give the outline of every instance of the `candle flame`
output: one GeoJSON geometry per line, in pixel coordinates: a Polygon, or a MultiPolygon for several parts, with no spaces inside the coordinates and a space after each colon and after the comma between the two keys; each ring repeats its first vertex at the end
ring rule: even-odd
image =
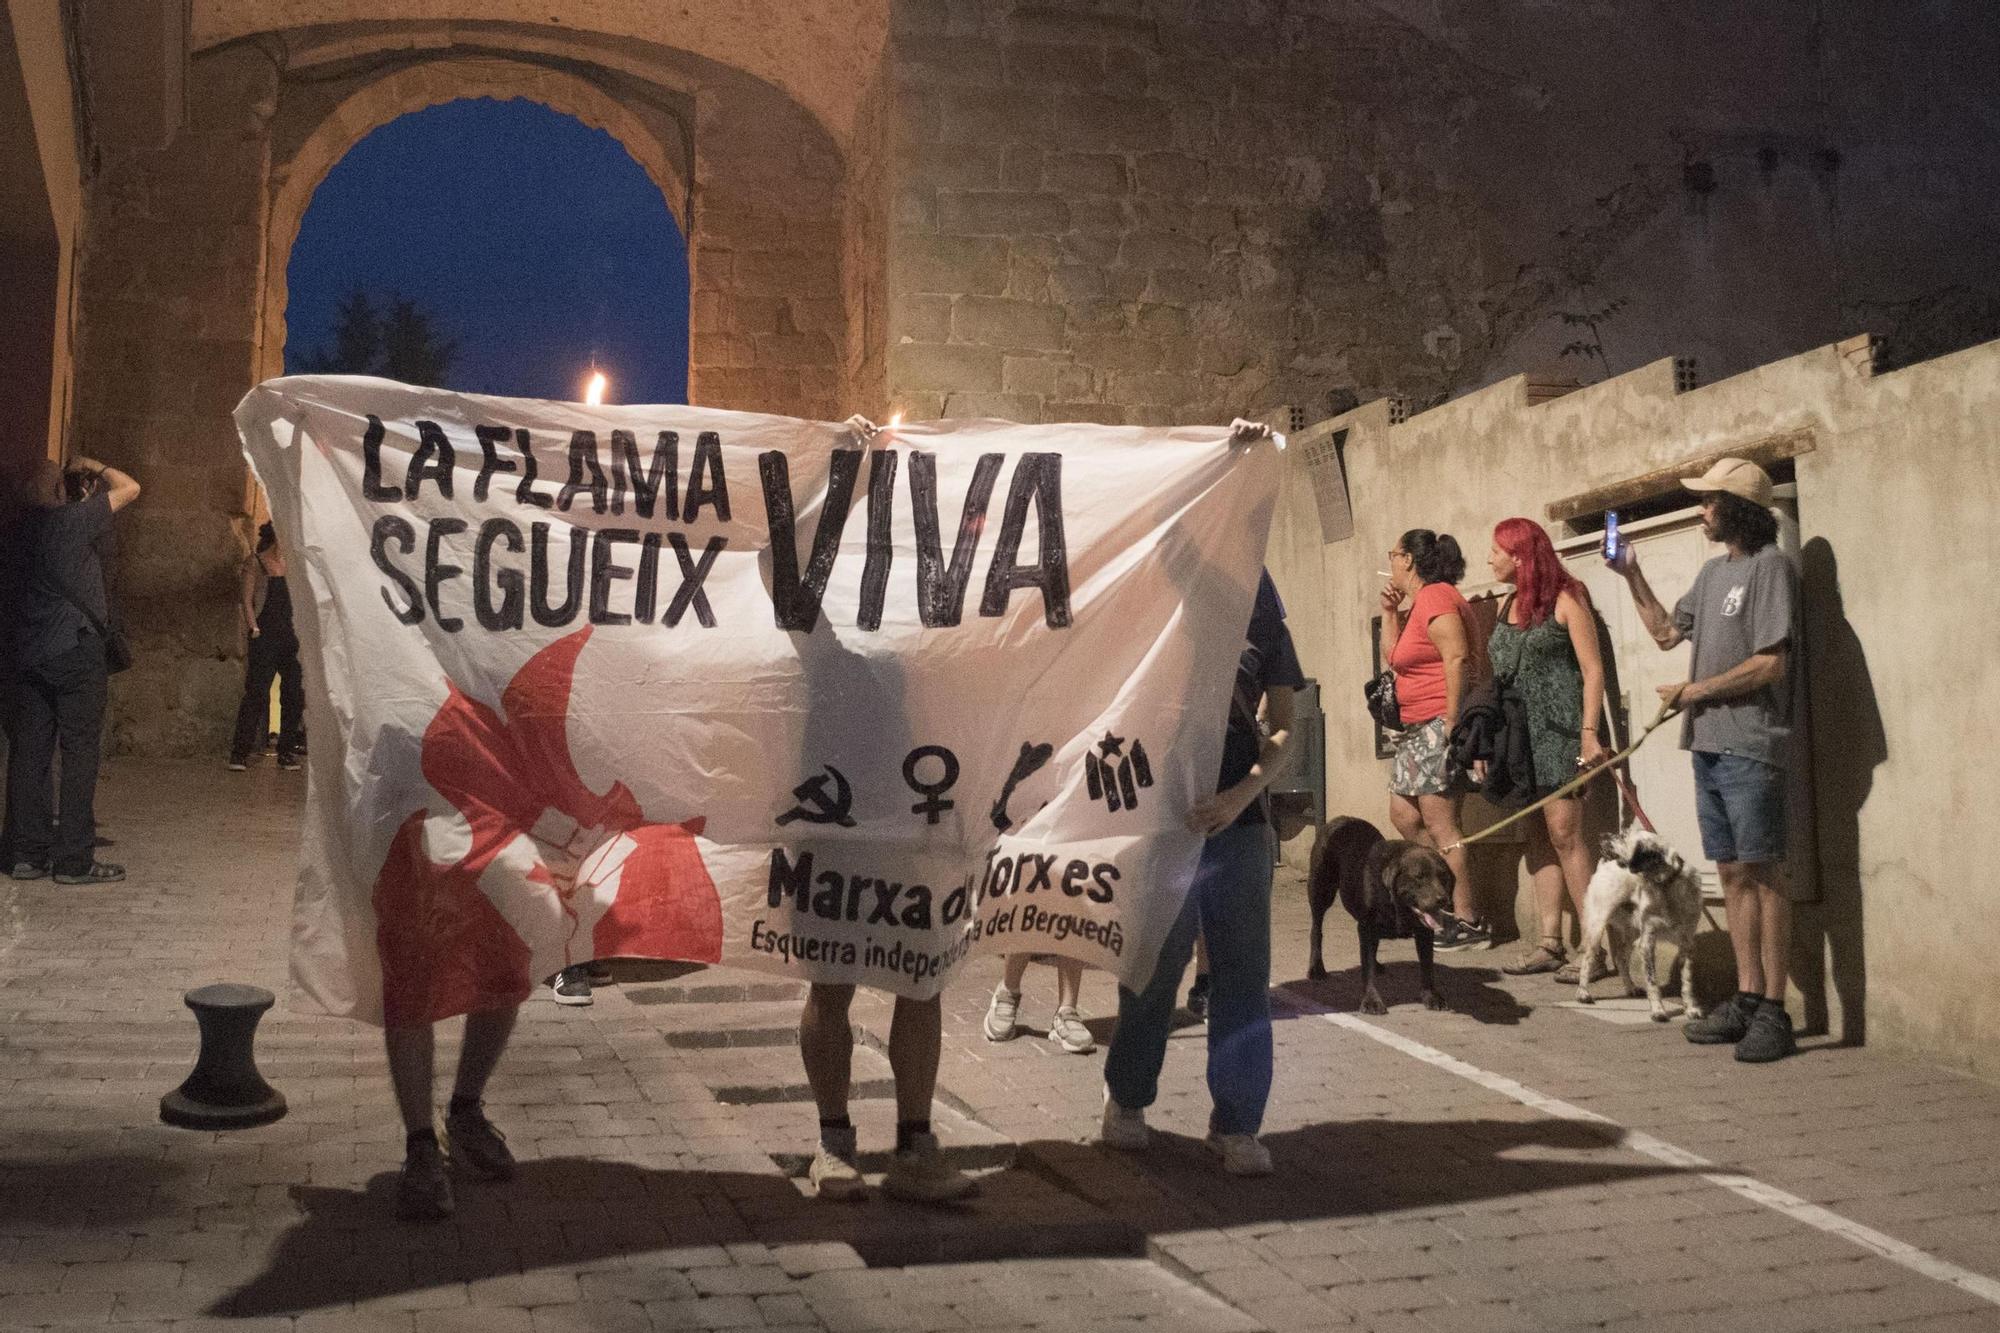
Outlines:
{"type": "Polygon", "coordinates": [[[587,386],[585,394],[585,402],[590,405],[598,405],[602,404],[608,383],[607,377],[600,371],[593,371],[587,386]]]}

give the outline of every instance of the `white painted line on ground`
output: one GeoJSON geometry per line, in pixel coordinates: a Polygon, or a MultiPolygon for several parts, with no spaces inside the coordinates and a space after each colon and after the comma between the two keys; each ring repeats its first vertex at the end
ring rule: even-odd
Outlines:
{"type": "Polygon", "coordinates": [[[2000,1307],[2000,1280],[1969,1270],[1809,1201],[1746,1175],[1712,1169],[1717,1164],[1650,1134],[1624,1127],[1602,1115],[1539,1092],[1505,1076],[1487,1071],[1422,1043],[1348,1013],[1334,1013],[1291,996],[1294,1005],[1420,1061],[1477,1084],[1555,1118],[1608,1125],[1622,1133],[1622,1146],[1674,1167],[1698,1172],[1705,1180],[1810,1227],[1838,1237],[1922,1275],[1952,1286],[2000,1307]]]}

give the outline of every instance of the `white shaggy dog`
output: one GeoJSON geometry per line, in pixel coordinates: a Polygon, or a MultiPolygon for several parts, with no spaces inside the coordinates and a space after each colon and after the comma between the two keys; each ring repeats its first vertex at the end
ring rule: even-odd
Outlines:
{"type": "Polygon", "coordinates": [[[1691,943],[1701,918],[1701,892],[1698,877],[1657,835],[1633,827],[1604,839],[1603,856],[1587,887],[1583,909],[1578,1001],[1593,1003],[1589,987],[1590,966],[1600,945],[1605,945],[1628,994],[1633,993],[1629,956],[1635,936],[1643,949],[1647,990],[1654,1022],[1669,1020],[1656,972],[1656,942],[1663,937],[1675,944],[1681,958],[1681,1002],[1686,1018],[1701,1017],[1692,995],[1691,943]]]}

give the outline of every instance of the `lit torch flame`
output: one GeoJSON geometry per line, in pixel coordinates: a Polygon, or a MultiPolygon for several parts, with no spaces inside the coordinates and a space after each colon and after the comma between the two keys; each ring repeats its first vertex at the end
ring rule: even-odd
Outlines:
{"type": "Polygon", "coordinates": [[[899,411],[892,415],[888,423],[889,429],[894,429],[900,426],[904,415],[899,411]]]}
{"type": "Polygon", "coordinates": [[[593,371],[587,385],[585,393],[585,402],[590,405],[598,405],[602,404],[608,383],[607,377],[600,371],[593,371]]]}

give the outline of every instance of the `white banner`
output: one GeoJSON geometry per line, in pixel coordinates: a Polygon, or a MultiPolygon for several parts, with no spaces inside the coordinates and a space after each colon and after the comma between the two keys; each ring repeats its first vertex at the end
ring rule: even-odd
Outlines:
{"type": "Polygon", "coordinates": [[[309,695],[308,801],[292,950],[294,979],[325,1009],[399,1027],[518,1001],[565,964],[612,956],[720,962],[928,997],[970,953],[1060,953],[1143,985],[1190,879],[1200,840],[1181,824],[1189,804],[1216,789],[1221,741],[1276,492],[1275,447],[1230,445],[1222,428],[1155,429],[959,422],[900,427],[864,442],[839,425],[676,406],[604,407],[450,394],[360,377],[290,377],[257,387],[236,418],[287,553],[309,695]]]}

